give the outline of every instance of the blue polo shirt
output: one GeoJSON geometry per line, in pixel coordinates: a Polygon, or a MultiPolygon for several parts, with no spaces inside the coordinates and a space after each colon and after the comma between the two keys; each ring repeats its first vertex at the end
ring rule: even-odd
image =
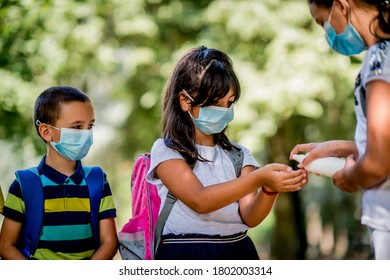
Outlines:
{"type": "MultiPolygon", "coordinates": [[[[38,165],[38,169],[43,187],[44,203],[44,215],[42,233],[39,240],[37,249],[32,258],[39,259],[69,259],[73,260],[82,259],[89,259],[95,251],[95,244],[91,226],[89,192],[85,179],[81,161],[77,161],[75,172],[69,177],[57,171],[45,163],[45,156],[38,165]]],[[[18,222],[24,223],[25,215],[25,207],[23,197],[18,179],[15,179],[10,187],[4,207],[3,212],[4,216],[18,222]]],[[[105,182],[99,212],[99,220],[116,217],[116,210],[109,185],[105,175],[105,182]]]]}

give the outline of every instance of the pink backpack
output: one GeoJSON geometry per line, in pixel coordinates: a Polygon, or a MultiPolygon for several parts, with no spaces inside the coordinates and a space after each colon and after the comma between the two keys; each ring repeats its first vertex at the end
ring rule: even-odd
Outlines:
{"type": "Polygon", "coordinates": [[[154,259],[154,233],[161,201],[155,185],[148,183],[145,179],[146,174],[150,166],[150,153],[145,153],[138,156],[134,164],[131,180],[132,204],[132,216],[119,233],[118,235],[119,241],[119,248],[122,259],[132,260],[139,259],[154,259]]]}

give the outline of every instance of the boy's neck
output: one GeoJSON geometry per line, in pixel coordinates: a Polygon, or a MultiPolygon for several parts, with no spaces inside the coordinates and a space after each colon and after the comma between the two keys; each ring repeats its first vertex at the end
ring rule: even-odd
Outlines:
{"type": "Polygon", "coordinates": [[[55,151],[49,148],[46,157],[45,163],[57,171],[67,176],[71,176],[75,171],[76,165],[76,161],[69,160],[63,157],[55,151]]]}

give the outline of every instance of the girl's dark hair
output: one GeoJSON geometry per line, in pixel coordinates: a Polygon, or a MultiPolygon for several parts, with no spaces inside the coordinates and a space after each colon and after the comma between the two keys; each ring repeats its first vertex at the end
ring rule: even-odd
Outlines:
{"type": "MultiPolygon", "coordinates": [[[[378,10],[378,15],[376,19],[378,20],[378,25],[382,32],[386,34],[390,34],[390,1],[388,0],[358,0],[356,4],[364,5],[368,7],[374,7],[378,10]]],[[[308,0],[309,5],[310,4],[314,4],[320,7],[329,8],[331,7],[334,1],[335,0],[308,0]]],[[[382,39],[388,39],[388,37],[384,38],[381,38],[375,30],[371,30],[371,31],[375,37],[382,39]]],[[[371,27],[373,26],[371,23],[371,27]]]]}
{"type": "MultiPolygon", "coordinates": [[[[162,120],[164,140],[167,146],[181,153],[184,158],[190,165],[195,163],[198,160],[204,161],[197,151],[194,139],[195,137],[195,129],[193,121],[188,113],[182,110],[179,101],[179,94],[185,91],[194,100],[191,104],[195,105],[208,106],[213,105],[220,99],[226,96],[232,88],[236,102],[239,98],[241,89],[238,79],[233,69],[231,59],[224,53],[218,50],[208,48],[203,46],[199,46],[190,50],[178,61],[169,80],[168,81],[163,102],[163,116],[162,120]]],[[[214,135],[215,143],[228,150],[232,150],[232,145],[226,135],[225,130],[220,133],[214,135]]]]}
{"type": "Polygon", "coordinates": [[[43,123],[51,125],[55,125],[55,124],[59,117],[61,109],[61,105],[64,103],[67,103],[75,101],[86,102],[91,102],[87,95],[77,88],[68,86],[55,86],[49,88],[45,90],[40,94],[36,100],[34,108],[34,123],[36,130],[39,136],[39,126],[36,121],[43,123]]]}

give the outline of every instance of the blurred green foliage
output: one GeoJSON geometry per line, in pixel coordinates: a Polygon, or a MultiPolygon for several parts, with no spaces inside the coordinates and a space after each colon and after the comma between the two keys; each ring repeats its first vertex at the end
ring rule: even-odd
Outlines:
{"type": "MultiPolygon", "coordinates": [[[[189,48],[199,45],[220,49],[230,55],[242,84],[243,95],[236,107],[236,116],[229,129],[229,137],[249,147],[262,166],[272,161],[295,165],[288,160],[289,151],[298,143],[338,139],[352,139],[355,125],[353,95],[354,78],[359,68],[361,57],[347,58],[333,53],[327,45],[320,27],[311,19],[305,0],[242,0],[187,1],[169,0],[67,0],[0,0],[0,158],[0,181],[5,192],[13,177],[14,170],[36,164],[45,150],[43,143],[35,134],[32,123],[33,104],[38,94],[48,87],[55,85],[74,85],[90,95],[96,110],[95,144],[86,162],[101,165],[107,173],[115,196],[118,210],[118,230],[131,214],[129,186],[132,162],[138,153],[148,151],[159,134],[161,96],[174,63],[189,48]]],[[[272,213],[263,224],[251,231],[262,257],[274,259],[349,258],[368,258],[366,235],[359,223],[359,195],[344,194],[332,185],[330,179],[310,176],[310,184],[297,193],[281,195],[272,213]]]]}

